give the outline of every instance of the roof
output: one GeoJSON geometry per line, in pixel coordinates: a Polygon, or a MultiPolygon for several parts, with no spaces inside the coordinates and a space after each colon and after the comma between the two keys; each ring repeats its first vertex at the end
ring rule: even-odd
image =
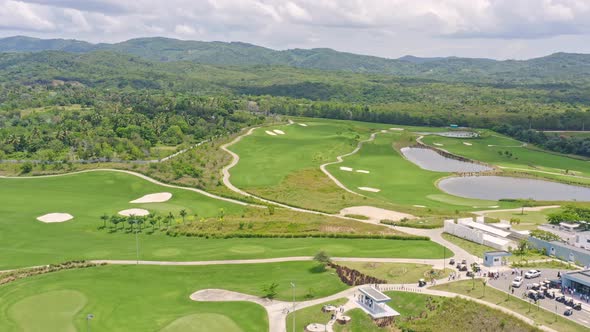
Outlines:
{"type": "Polygon", "coordinates": [[[577,224],[571,223],[562,222],[558,224],[561,225],[559,226],[570,228],[577,228],[581,225],[576,223],[577,224]]]}
{"type": "Polygon", "coordinates": [[[359,288],[360,293],[361,292],[372,299],[377,302],[387,302],[391,300],[391,298],[386,295],[375,288],[371,286],[367,287],[365,287],[359,288]]]}
{"type": "Polygon", "coordinates": [[[484,253],[484,255],[502,256],[508,256],[513,255],[509,252],[505,251],[489,251],[484,253]]]}
{"type": "Polygon", "coordinates": [[[506,239],[500,238],[487,234],[483,234],[482,239],[485,241],[487,241],[495,244],[501,246],[509,245],[510,241],[506,239]]]}
{"type": "Polygon", "coordinates": [[[590,270],[585,270],[581,271],[578,271],[566,273],[564,275],[565,278],[568,279],[585,284],[586,285],[590,286],[590,270]]]}
{"type": "Polygon", "coordinates": [[[510,233],[499,229],[497,228],[471,221],[461,221],[460,224],[476,229],[501,237],[506,238],[510,233]]]}

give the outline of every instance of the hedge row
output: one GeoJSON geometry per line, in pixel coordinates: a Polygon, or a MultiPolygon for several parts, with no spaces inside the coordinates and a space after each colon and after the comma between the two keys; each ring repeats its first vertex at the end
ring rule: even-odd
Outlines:
{"type": "Polygon", "coordinates": [[[18,269],[6,272],[0,274],[0,285],[6,284],[17,280],[29,277],[47,273],[55,272],[63,270],[79,268],[83,268],[92,267],[100,265],[105,265],[105,263],[99,264],[89,262],[82,260],[77,261],[70,261],[62,263],[57,264],[53,264],[31,268],[18,269]]]}
{"type": "Polygon", "coordinates": [[[405,223],[390,221],[380,221],[381,224],[384,224],[394,226],[399,226],[411,228],[424,229],[431,229],[440,228],[441,226],[442,225],[426,224],[419,224],[405,223]]]}
{"type": "Polygon", "coordinates": [[[330,238],[353,239],[377,239],[400,240],[430,240],[430,238],[426,236],[402,235],[392,234],[394,235],[364,234],[327,233],[287,233],[275,234],[253,233],[197,233],[173,230],[168,230],[167,235],[175,237],[178,236],[197,237],[208,238],[221,238],[225,239],[232,238],[330,238]]]}

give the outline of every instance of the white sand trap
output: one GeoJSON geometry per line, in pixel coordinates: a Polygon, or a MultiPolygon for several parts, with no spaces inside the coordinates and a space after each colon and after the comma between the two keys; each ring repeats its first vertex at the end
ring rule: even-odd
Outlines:
{"type": "Polygon", "coordinates": [[[436,146],[444,146],[444,144],[438,143],[432,143],[436,146]]]}
{"type": "Polygon", "coordinates": [[[369,206],[357,206],[353,207],[349,207],[341,210],[339,215],[362,215],[367,217],[374,221],[387,220],[398,221],[404,218],[411,219],[415,219],[416,217],[412,215],[395,211],[383,209],[375,207],[369,206]]]}
{"type": "Polygon", "coordinates": [[[149,213],[149,211],[144,209],[132,208],[134,209],[130,209],[119,211],[118,214],[125,216],[132,216],[130,215],[139,216],[147,216],[149,213]]]}
{"type": "Polygon", "coordinates": [[[356,172],[361,173],[367,174],[371,172],[370,171],[364,170],[356,170],[356,172]]]}
{"type": "Polygon", "coordinates": [[[135,200],[130,201],[130,203],[158,203],[165,202],[171,199],[172,198],[172,194],[168,192],[160,192],[162,193],[157,193],[144,195],[144,196],[135,200]]]}
{"type": "Polygon", "coordinates": [[[278,135],[273,132],[271,131],[266,130],[268,131],[265,131],[265,133],[272,136],[275,136],[278,135]]]}
{"type": "Polygon", "coordinates": [[[381,130],[381,133],[386,133],[389,131],[385,130],[381,130]]]}
{"type": "Polygon", "coordinates": [[[380,192],[380,189],[368,187],[359,187],[357,188],[364,191],[375,192],[380,192]]]}
{"type": "Polygon", "coordinates": [[[472,143],[464,142],[462,143],[467,146],[472,146],[472,143]]]}
{"type": "Polygon", "coordinates": [[[340,167],[340,170],[345,171],[349,171],[349,172],[353,171],[353,168],[347,167],[340,167]]]}
{"type": "Polygon", "coordinates": [[[421,205],[412,205],[415,207],[421,208],[425,208],[427,206],[421,205]]]}
{"type": "Polygon", "coordinates": [[[307,124],[302,123],[298,123],[298,125],[303,127],[307,127],[307,124]]]}
{"type": "Polygon", "coordinates": [[[284,135],[285,133],[285,132],[281,130],[276,129],[274,130],[273,131],[273,132],[280,135],[284,135]]]}
{"type": "Polygon", "coordinates": [[[389,128],[390,130],[395,131],[402,131],[405,129],[401,128],[389,128]]]}
{"type": "Polygon", "coordinates": [[[47,223],[51,223],[64,222],[70,220],[74,218],[71,214],[65,213],[50,213],[37,217],[36,219],[42,222],[47,223]]]}

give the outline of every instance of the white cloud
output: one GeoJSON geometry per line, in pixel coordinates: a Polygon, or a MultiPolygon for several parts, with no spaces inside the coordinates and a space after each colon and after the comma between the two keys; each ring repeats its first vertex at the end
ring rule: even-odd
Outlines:
{"type": "Polygon", "coordinates": [[[517,58],[544,54],[540,52],[567,50],[589,51],[590,25],[590,0],[166,0],[0,0],[0,36],[14,33],[85,39],[93,41],[119,41],[130,38],[157,35],[227,41],[237,40],[280,49],[294,47],[330,47],[348,51],[394,57],[409,53],[420,55],[442,56],[449,55],[507,57],[517,58]],[[571,46],[564,41],[576,41],[571,46]]]}
{"type": "Polygon", "coordinates": [[[195,29],[187,25],[183,24],[179,25],[176,25],[174,31],[176,34],[183,35],[194,35],[196,31],[195,30],[195,29]]]}

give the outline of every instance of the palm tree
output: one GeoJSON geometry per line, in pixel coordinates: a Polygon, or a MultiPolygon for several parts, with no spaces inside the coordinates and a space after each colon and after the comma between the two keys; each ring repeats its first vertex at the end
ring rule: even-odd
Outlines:
{"type": "Polygon", "coordinates": [[[140,233],[142,230],[142,226],[145,220],[145,217],[142,217],[140,216],[136,218],[136,221],[135,221],[139,228],[140,233]]]}
{"type": "Polygon", "coordinates": [[[167,224],[169,224],[173,222],[175,218],[172,212],[170,212],[167,217],[167,224]]]}
{"type": "Polygon", "coordinates": [[[117,230],[117,226],[119,222],[119,217],[116,215],[114,215],[110,217],[110,221],[114,226],[115,230],[117,230]]]}
{"type": "Polygon", "coordinates": [[[150,218],[148,215],[148,218],[149,222],[152,227],[152,233],[155,229],[154,227],[155,225],[158,221],[156,220],[155,216],[150,218]]]}
{"type": "Polygon", "coordinates": [[[182,218],[182,221],[184,225],[186,214],[187,216],[187,213],[185,209],[181,209],[179,213],[182,218]]]}
{"type": "Polygon", "coordinates": [[[129,224],[130,228],[130,230],[133,230],[133,225],[135,222],[135,215],[130,215],[127,219],[127,223],[129,224]]]}
{"type": "Polygon", "coordinates": [[[106,228],[106,223],[108,219],[109,221],[109,216],[105,213],[99,218],[103,221],[103,229],[106,228]]]}
{"type": "Polygon", "coordinates": [[[158,229],[160,229],[161,225],[162,224],[160,224],[162,220],[162,216],[158,216],[160,215],[156,216],[156,220],[158,225],[158,229]]]}

